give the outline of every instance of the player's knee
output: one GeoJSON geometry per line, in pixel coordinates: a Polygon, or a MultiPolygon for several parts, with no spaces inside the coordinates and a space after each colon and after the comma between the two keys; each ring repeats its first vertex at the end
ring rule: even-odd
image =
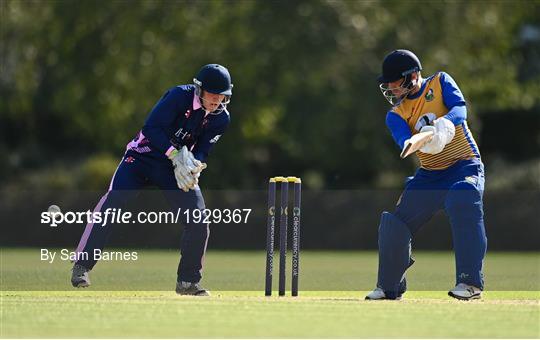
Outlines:
{"type": "Polygon", "coordinates": [[[388,247],[393,247],[397,246],[408,245],[412,237],[408,226],[397,217],[393,214],[388,212],[382,212],[381,219],[379,227],[379,248],[388,247]]]}

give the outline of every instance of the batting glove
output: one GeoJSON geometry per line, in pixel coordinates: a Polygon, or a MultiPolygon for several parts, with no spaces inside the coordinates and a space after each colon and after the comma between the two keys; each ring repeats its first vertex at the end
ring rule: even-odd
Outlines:
{"type": "Polygon", "coordinates": [[[433,124],[437,130],[437,133],[441,135],[441,137],[444,141],[445,145],[451,142],[455,135],[455,127],[453,123],[449,120],[443,117],[433,120],[433,124]]]}
{"type": "Polygon", "coordinates": [[[426,132],[430,131],[434,133],[433,138],[420,149],[421,152],[429,154],[436,154],[440,153],[449,142],[454,138],[455,134],[455,127],[451,121],[445,118],[441,117],[433,121],[433,125],[425,126],[419,132],[426,132]]]}

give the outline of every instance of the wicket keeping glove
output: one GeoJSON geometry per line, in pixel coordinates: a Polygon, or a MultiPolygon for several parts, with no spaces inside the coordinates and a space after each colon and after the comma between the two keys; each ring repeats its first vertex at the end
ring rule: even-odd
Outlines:
{"type": "Polygon", "coordinates": [[[206,164],[201,162],[194,157],[192,153],[188,150],[186,146],[183,146],[181,150],[175,150],[169,154],[169,158],[173,164],[175,177],[179,188],[186,192],[190,189],[194,189],[198,183],[198,179],[200,175],[200,172],[206,168],[206,164]]]}
{"type": "Polygon", "coordinates": [[[207,167],[206,163],[203,163],[195,158],[192,152],[188,151],[186,146],[183,146],[181,150],[183,159],[184,159],[184,164],[185,164],[191,169],[191,173],[194,174],[199,174],[207,167]]]}
{"type": "Polygon", "coordinates": [[[201,172],[207,167],[206,163],[201,162],[194,157],[193,153],[188,150],[185,145],[181,150],[182,155],[184,162],[190,170],[189,176],[190,182],[188,189],[194,189],[198,184],[199,177],[201,172]]]}
{"type": "Polygon", "coordinates": [[[433,125],[425,126],[419,132],[426,132],[431,131],[434,133],[433,138],[420,149],[421,152],[431,154],[437,154],[441,152],[448,143],[454,138],[455,134],[455,127],[453,123],[449,120],[445,118],[441,117],[433,121],[433,125]]]}

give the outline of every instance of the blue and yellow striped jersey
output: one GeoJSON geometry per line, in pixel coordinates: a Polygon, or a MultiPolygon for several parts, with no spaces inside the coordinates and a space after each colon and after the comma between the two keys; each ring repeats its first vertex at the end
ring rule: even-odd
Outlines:
{"type": "Polygon", "coordinates": [[[465,101],[461,92],[452,78],[444,72],[440,72],[425,79],[419,92],[409,96],[391,110],[387,116],[387,124],[391,131],[394,138],[400,147],[403,147],[404,141],[412,135],[420,131],[423,126],[430,124],[436,119],[444,116],[454,122],[456,133],[451,142],[447,144],[441,153],[433,155],[420,152],[416,153],[420,161],[420,167],[430,170],[440,170],[445,169],[460,160],[475,158],[480,158],[479,150],[466,122],[466,112],[465,101]]]}

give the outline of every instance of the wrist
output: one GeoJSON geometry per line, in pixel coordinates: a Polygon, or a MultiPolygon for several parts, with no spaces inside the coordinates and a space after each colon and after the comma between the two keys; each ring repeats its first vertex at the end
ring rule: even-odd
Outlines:
{"type": "Polygon", "coordinates": [[[172,150],[170,149],[167,154],[167,157],[172,160],[173,159],[179,154],[179,150],[178,150],[174,148],[172,150]]]}
{"type": "Polygon", "coordinates": [[[174,151],[178,152],[178,151],[172,144],[167,150],[165,153],[165,154],[168,158],[172,159],[171,153],[174,151]]]}

